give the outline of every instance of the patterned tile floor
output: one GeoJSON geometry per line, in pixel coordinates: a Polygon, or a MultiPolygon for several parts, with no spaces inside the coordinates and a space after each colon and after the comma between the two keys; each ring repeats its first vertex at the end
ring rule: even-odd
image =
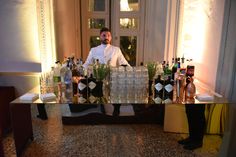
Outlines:
{"type": "MultiPolygon", "coordinates": [[[[186,134],[164,133],[161,125],[147,124],[113,125],[63,125],[61,121],[61,113],[59,107],[52,105],[47,107],[49,119],[45,121],[36,118],[37,113],[36,106],[32,106],[32,116],[34,136],[34,141],[28,143],[25,150],[21,156],[25,157],[72,157],[76,156],[83,157],[158,157],[201,157],[212,157],[217,156],[221,142],[221,137],[216,135],[205,135],[203,147],[192,151],[184,150],[177,142],[179,139],[187,136],[186,134]]],[[[12,134],[8,134],[3,140],[4,150],[6,157],[12,157],[16,156],[14,147],[13,136],[12,134]]]]}

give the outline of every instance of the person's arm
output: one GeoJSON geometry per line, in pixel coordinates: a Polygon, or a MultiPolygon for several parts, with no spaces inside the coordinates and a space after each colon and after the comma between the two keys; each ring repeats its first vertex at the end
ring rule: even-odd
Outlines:
{"type": "Polygon", "coordinates": [[[118,54],[118,61],[119,65],[124,65],[131,66],[129,64],[122,53],[119,47],[118,54]]]}
{"type": "Polygon", "coordinates": [[[92,64],[93,60],[93,47],[90,51],[88,56],[84,64],[83,65],[84,68],[87,69],[89,64],[92,64]]]}

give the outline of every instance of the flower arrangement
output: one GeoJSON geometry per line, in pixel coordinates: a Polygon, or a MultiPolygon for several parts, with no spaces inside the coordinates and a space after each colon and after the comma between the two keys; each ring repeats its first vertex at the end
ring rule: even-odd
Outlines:
{"type": "Polygon", "coordinates": [[[104,64],[96,64],[98,65],[94,65],[93,68],[93,74],[95,78],[99,81],[101,81],[105,79],[108,74],[109,74],[110,70],[109,66],[104,64]]]}
{"type": "Polygon", "coordinates": [[[157,64],[154,62],[148,62],[147,65],[148,72],[149,80],[153,80],[154,77],[156,73],[157,68],[157,64]]]}

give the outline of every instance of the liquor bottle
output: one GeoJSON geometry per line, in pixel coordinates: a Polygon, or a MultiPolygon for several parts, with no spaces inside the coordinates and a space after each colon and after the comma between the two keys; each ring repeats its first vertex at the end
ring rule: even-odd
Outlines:
{"type": "Polygon", "coordinates": [[[186,74],[186,68],[184,54],[182,58],[181,57],[181,62],[180,73],[184,75],[186,74]]]}
{"type": "Polygon", "coordinates": [[[186,76],[188,76],[193,77],[194,75],[194,69],[195,69],[194,65],[188,65],[187,68],[186,76]]]}
{"type": "Polygon", "coordinates": [[[88,79],[88,88],[89,92],[88,90],[89,94],[89,99],[92,104],[94,101],[93,99],[95,99],[93,98],[98,96],[98,94],[96,88],[96,84],[97,86],[96,81],[96,80],[93,76],[93,74],[90,74],[90,77],[88,79]]]}
{"type": "Polygon", "coordinates": [[[60,71],[61,68],[60,61],[56,61],[55,64],[55,66],[53,72],[53,80],[54,92],[57,97],[58,95],[58,84],[61,82],[60,71]]]}
{"type": "Polygon", "coordinates": [[[171,70],[175,64],[175,58],[172,58],[172,59],[171,70]]]}
{"type": "Polygon", "coordinates": [[[161,79],[161,75],[158,75],[157,79],[155,79],[154,84],[154,99],[155,103],[160,104],[162,103],[163,97],[163,92],[164,80],[161,79]]]}
{"type": "Polygon", "coordinates": [[[176,57],[175,59],[175,63],[172,67],[172,77],[173,81],[175,78],[174,78],[176,71],[177,73],[178,62],[176,57]]]}
{"type": "Polygon", "coordinates": [[[164,101],[163,99],[164,103],[171,103],[173,100],[173,80],[171,79],[171,75],[170,77],[169,75],[167,80],[165,80],[164,85],[164,101]]]}
{"type": "Polygon", "coordinates": [[[168,60],[164,66],[163,64],[163,67],[164,75],[168,75],[169,73],[169,62],[168,60]]]}
{"type": "Polygon", "coordinates": [[[177,60],[177,64],[180,68],[181,62],[180,61],[180,57],[178,57],[177,60]]]}
{"type": "Polygon", "coordinates": [[[194,97],[196,92],[196,88],[193,82],[193,78],[189,76],[188,77],[189,82],[187,86],[186,85],[185,94],[185,101],[188,101],[186,102],[194,100],[194,97]]]}
{"type": "Polygon", "coordinates": [[[60,82],[61,80],[60,76],[60,72],[61,66],[60,61],[56,61],[55,63],[54,70],[54,75],[53,76],[54,82],[60,82]]]}
{"type": "Polygon", "coordinates": [[[166,61],[163,61],[162,64],[163,71],[165,71],[166,65],[166,61]]]}
{"type": "Polygon", "coordinates": [[[90,71],[89,75],[90,77],[92,73],[93,75],[95,78],[96,79],[98,79],[98,70],[100,63],[99,64],[99,59],[95,59],[97,60],[94,60],[92,67],[91,71],[90,69],[91,73],[90,71]]]}
{"type": "Polygon", "coordinates": [[[77,63],[77,67],[78,75],[81,77],[85,76],[84,75],[84,71],[83,62],[82,58],[80,58],[77,63]]]}
{"type": "Polygon", "coordinates": [[[77,64],[75,64],[74,59],[70,61],[72,61],[71,65],[72,63],[72,70],[71,68],[72,74],[72,81],[73,91],[73,95],[76,95],[77,93],[78,84],[79,76],[78,67],[77,69],[77,64]]]}
{"type": "Polygon", "coordinates": [[[177,103],[181,103],[183,101],[185,88],[185,75],[181,74],[179,74],[177,80],[176,78],[176,83],[174,87],[175,94],[174,94],[176,97],[176,101],[177,103]]]}
{"type": "Polygon", "coordinates": [[[46,92],[54,92],[54,78],[53,80],[54,74],[54,67],[51,67],[51,70],[49,74],[47,75],[46,73],[46,79],[47,77],[46,81],[47,79],[46,83],[49,88],[47,88],[46,92]]]}
{"type": "Polygon", "coordinates": [[[187,64],[186,78],[186,83],[188,84],[190,81],[191,80],[187,77],[193,77],[194,76],[194,72],[195,66],[191,64],[192,59],[190,59],[189,62],[190,62],[188,66],[187,64]]]}
{"type": "Polygon", "coordinates": [[[69,62],[70,64],[69,60],[67,64],[67,69],[66,69],[64,77],[65,89],[65,97],[67,101],[72,101],[73,95],[72,80],[72,73],[70,69],[70,67],[69,62]]]}
{"type": "Polygon", "coordinates": [[[175,73],[174,74],[174,80],[176,85],[176,81],[180,74],[180,65],[181,67],[179,58],[177,58],[177,69],[175,73]]]}
{"type": "Polygon", "coordinates": [[[65,72],[67,71],[67,64],[63,64],[61,67],[60,71],[60,75],[62,84],[66,82],[64,80],[65,76],[65,72]]]}

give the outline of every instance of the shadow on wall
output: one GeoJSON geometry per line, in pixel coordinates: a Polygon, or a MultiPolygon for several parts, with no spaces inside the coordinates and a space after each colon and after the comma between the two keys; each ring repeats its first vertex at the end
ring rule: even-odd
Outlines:
{"type": "Polygon", "coordinates": [[[20,75],[22,74],[15,74],[17,75],[11,74],[13,75],[7,75],[1,76],[0,74],[0,86],[11,86],[15,87],[15,88],[16,97],[20,97],[18,96],[22,95],[38,85],[39,85],[39,74],[25,75],[26,74],[20,75]]]}
{"type": "Polygon", "coordinates": [[[6,66],[0,66],[0,73],[3,72],[41,72],[41,63],[31,62],[23,62],[15,61],[11,61],[10,65],[9,62],[10,61],[1,61],[1,65],[8,65],[6,66]]]}

